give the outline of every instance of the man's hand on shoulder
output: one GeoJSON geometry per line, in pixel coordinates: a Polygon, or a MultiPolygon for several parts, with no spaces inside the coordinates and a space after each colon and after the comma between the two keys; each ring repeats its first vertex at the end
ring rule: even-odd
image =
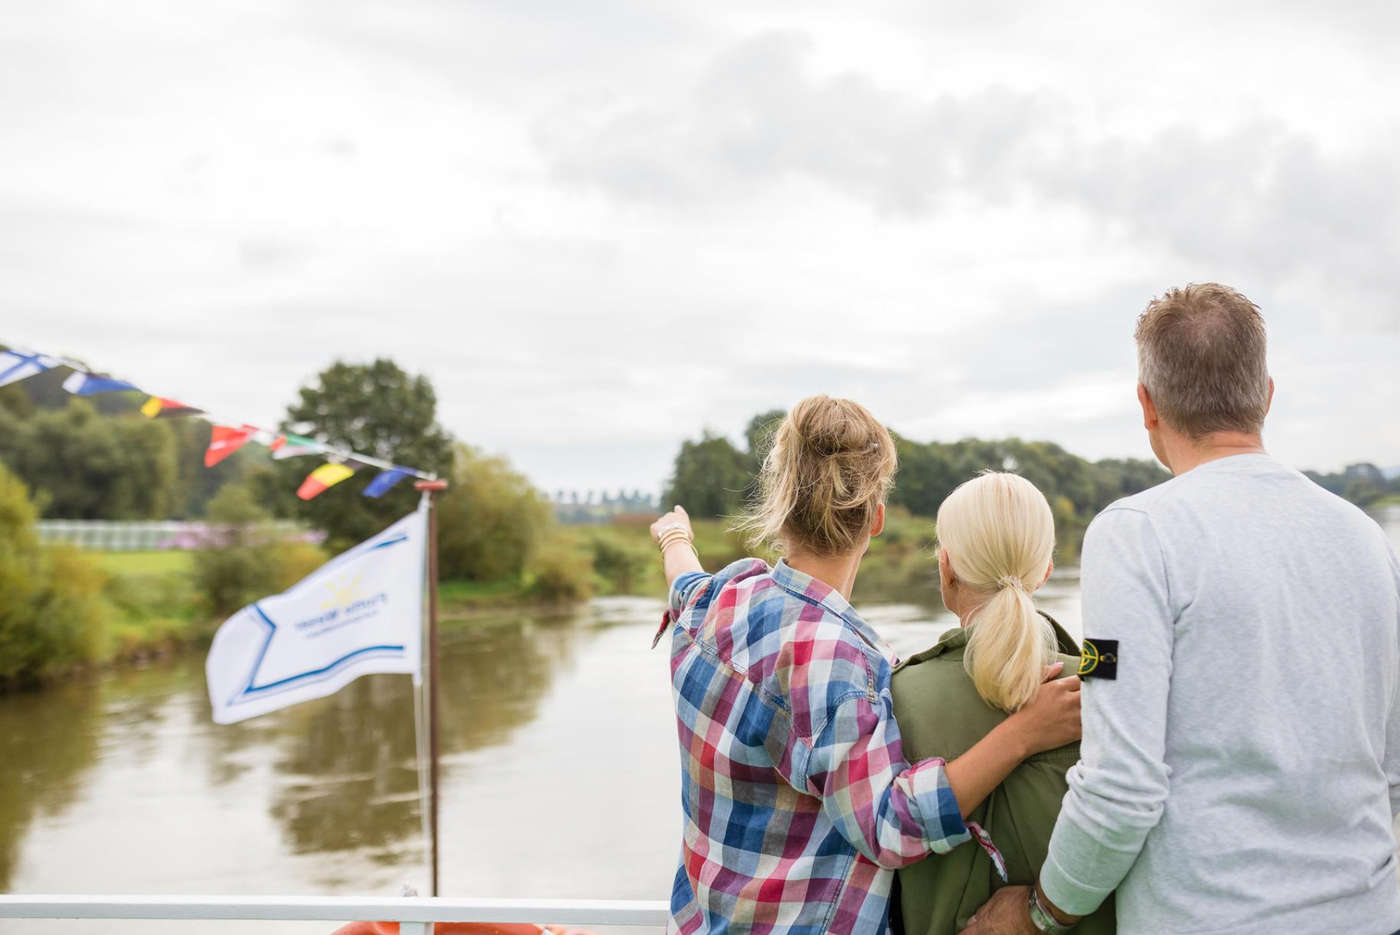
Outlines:
{"type": "Polygon", "coordinates": [[[997,891],[988,902],[978,909],[963,931],[964,935],[1039,935],[1031,920],[1028,907],[1029,886],[1006,886],[997,891]]]}

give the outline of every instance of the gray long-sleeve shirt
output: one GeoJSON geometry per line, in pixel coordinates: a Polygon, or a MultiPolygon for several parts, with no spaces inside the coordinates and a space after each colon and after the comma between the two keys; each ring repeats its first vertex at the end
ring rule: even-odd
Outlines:
{"type": "Polygon", "coordinates": [[[1082,562],[1083,622],[1086,641],[1118,640],[1116,679],[1086,677],[1083,693],[1084,741],[1040,877],[1050,901],[1071,913],[1086,914],[1116,887],[1121,935],[1387,933],[1400,929],[1400,895],[1391,820],[1400,806],[1400,568],[1383,532],[1365,514],[1265,455],[1240,455],[1206,463],[1149,491],[1116,502],[1094,521],[1085,538],[1082,562]]]}

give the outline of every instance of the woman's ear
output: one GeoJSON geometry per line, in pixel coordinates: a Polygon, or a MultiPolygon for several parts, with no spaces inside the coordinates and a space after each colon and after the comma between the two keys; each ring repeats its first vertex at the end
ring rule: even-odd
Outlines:
{"type": "Polygon", "coordinates": [[[953,573],[946,549],[940,546],[937,551],[940,581],[940,588],[945,594],[956,585],[956,579],[953,573]]]}
{"type": "Polygon", "coordinates": [[[886,507],[884,503],[878,503],[876,513],[871,527],[870,534],[872,538],[880,535],[883,531],[885,525],[886,513],[886,507]]]}
{"type": "Polygon", "coordinates": [[[1054,570],[1053,557],[1049,562],[1045,573],[1037,587],[1038,588],[1044,585],[1054,570]]]}

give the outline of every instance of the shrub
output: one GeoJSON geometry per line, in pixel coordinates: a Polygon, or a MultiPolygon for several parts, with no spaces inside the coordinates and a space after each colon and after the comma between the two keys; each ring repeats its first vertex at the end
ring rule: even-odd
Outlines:
{"type": "Polygon", "coordinates": [[[587,542],[593,572],[601,583],[605,592],[612,594],[631,594],[644,593],[662,586],[661,564],[654,547],[646,535],[627,535],[631,530],[615,527],[607,527],[600,529],[592,530],[587,542]]]}
{"type": "Polygon", "coordinates": [[[54,673],[99,657],[103,626],[110,609],[101,597],[103,574],[79,554],[69,549],[45,549],[39,544],[35,527],[36,510],[26,486],[0,463],[0,685],[32,683],[54,673]]]}
{"type": "Polygon", "coordinates": [[[592,588],[593,568],[588,556],[560,543],[552,543],[539,551],[532,561],[529,569],[526,593],[534,599],[557,602],[583,601],[591,596],[592,588]]]}
{"type": "Polygon", "coordinates": [[[104,596],[105,575],[83,554],[69,545],[50,548],[44,557],[47,568],[44,583],[38,594],[37,613],[44,625],[40,628],[44,635],[44,674],[59,671],[106,658],[106,625],[111,619],[112,609],[104,596]]]}
{"type": "Polygon", "coordinates": [[[465,444],[456,448],[452,485],[437,503],[439,530],[438,538],[440,573],[444,579],[487,581],[508,578],[520,579],[551,523],[550,507],[536,489],[503,458],[486,456],[465,444]]]}
{"type": "Polygon", "coordinates": [[[204,608],[210,615],[226,616],[246,605],[279,590],[278,550],[275,543],[259,531],[259,527],[270,519],[270,515],[255,500],[249,488],[240,484],[226,485],[209,503],[208,514],[211,522],[222,527],[221,535],[211,537],[210,544],[196,552],[194,558],[194,575],[204,608]]]}
{"type": "Polygon", "coordinates": [[[323,548],[306,542],[290,541],[282,541],[273,546],[275,575],[272,593],[279,593],[288,589],[325,563],[328,556],[323,548]]]}

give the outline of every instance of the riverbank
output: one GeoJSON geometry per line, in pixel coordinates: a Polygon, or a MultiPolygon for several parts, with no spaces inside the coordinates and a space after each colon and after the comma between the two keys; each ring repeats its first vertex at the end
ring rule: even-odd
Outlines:
{"type": "MultiPolygon", "coordinates": [[[[66,552],[68,561],[92,574],[102,609],[81,657],[47,670],[39,681],[48,681],[88,669],[137,663],[183,651],[203,650],[227,614],[213,614],[199,588],[198,553],[187,551],[139,552],[66,552]]],[[[594,596],[662,596],[665,586],[645,516],[606,524],[553,527],[522,575],[488,580],[443,580],[440,585],[439,604],[444,630],[470,625],[475,617],[504,610],[531,612],[571,608],[594,596]]],[[[892,512],[885,534],[874,540],[863,564],[856,595],[893,595],[917,603],[936,603],[937,591],[931,521],[892,512]]],[[[724,520],[696,520],[696,547],[705,568],[714,571],[752,552],[724,520]]]]}

